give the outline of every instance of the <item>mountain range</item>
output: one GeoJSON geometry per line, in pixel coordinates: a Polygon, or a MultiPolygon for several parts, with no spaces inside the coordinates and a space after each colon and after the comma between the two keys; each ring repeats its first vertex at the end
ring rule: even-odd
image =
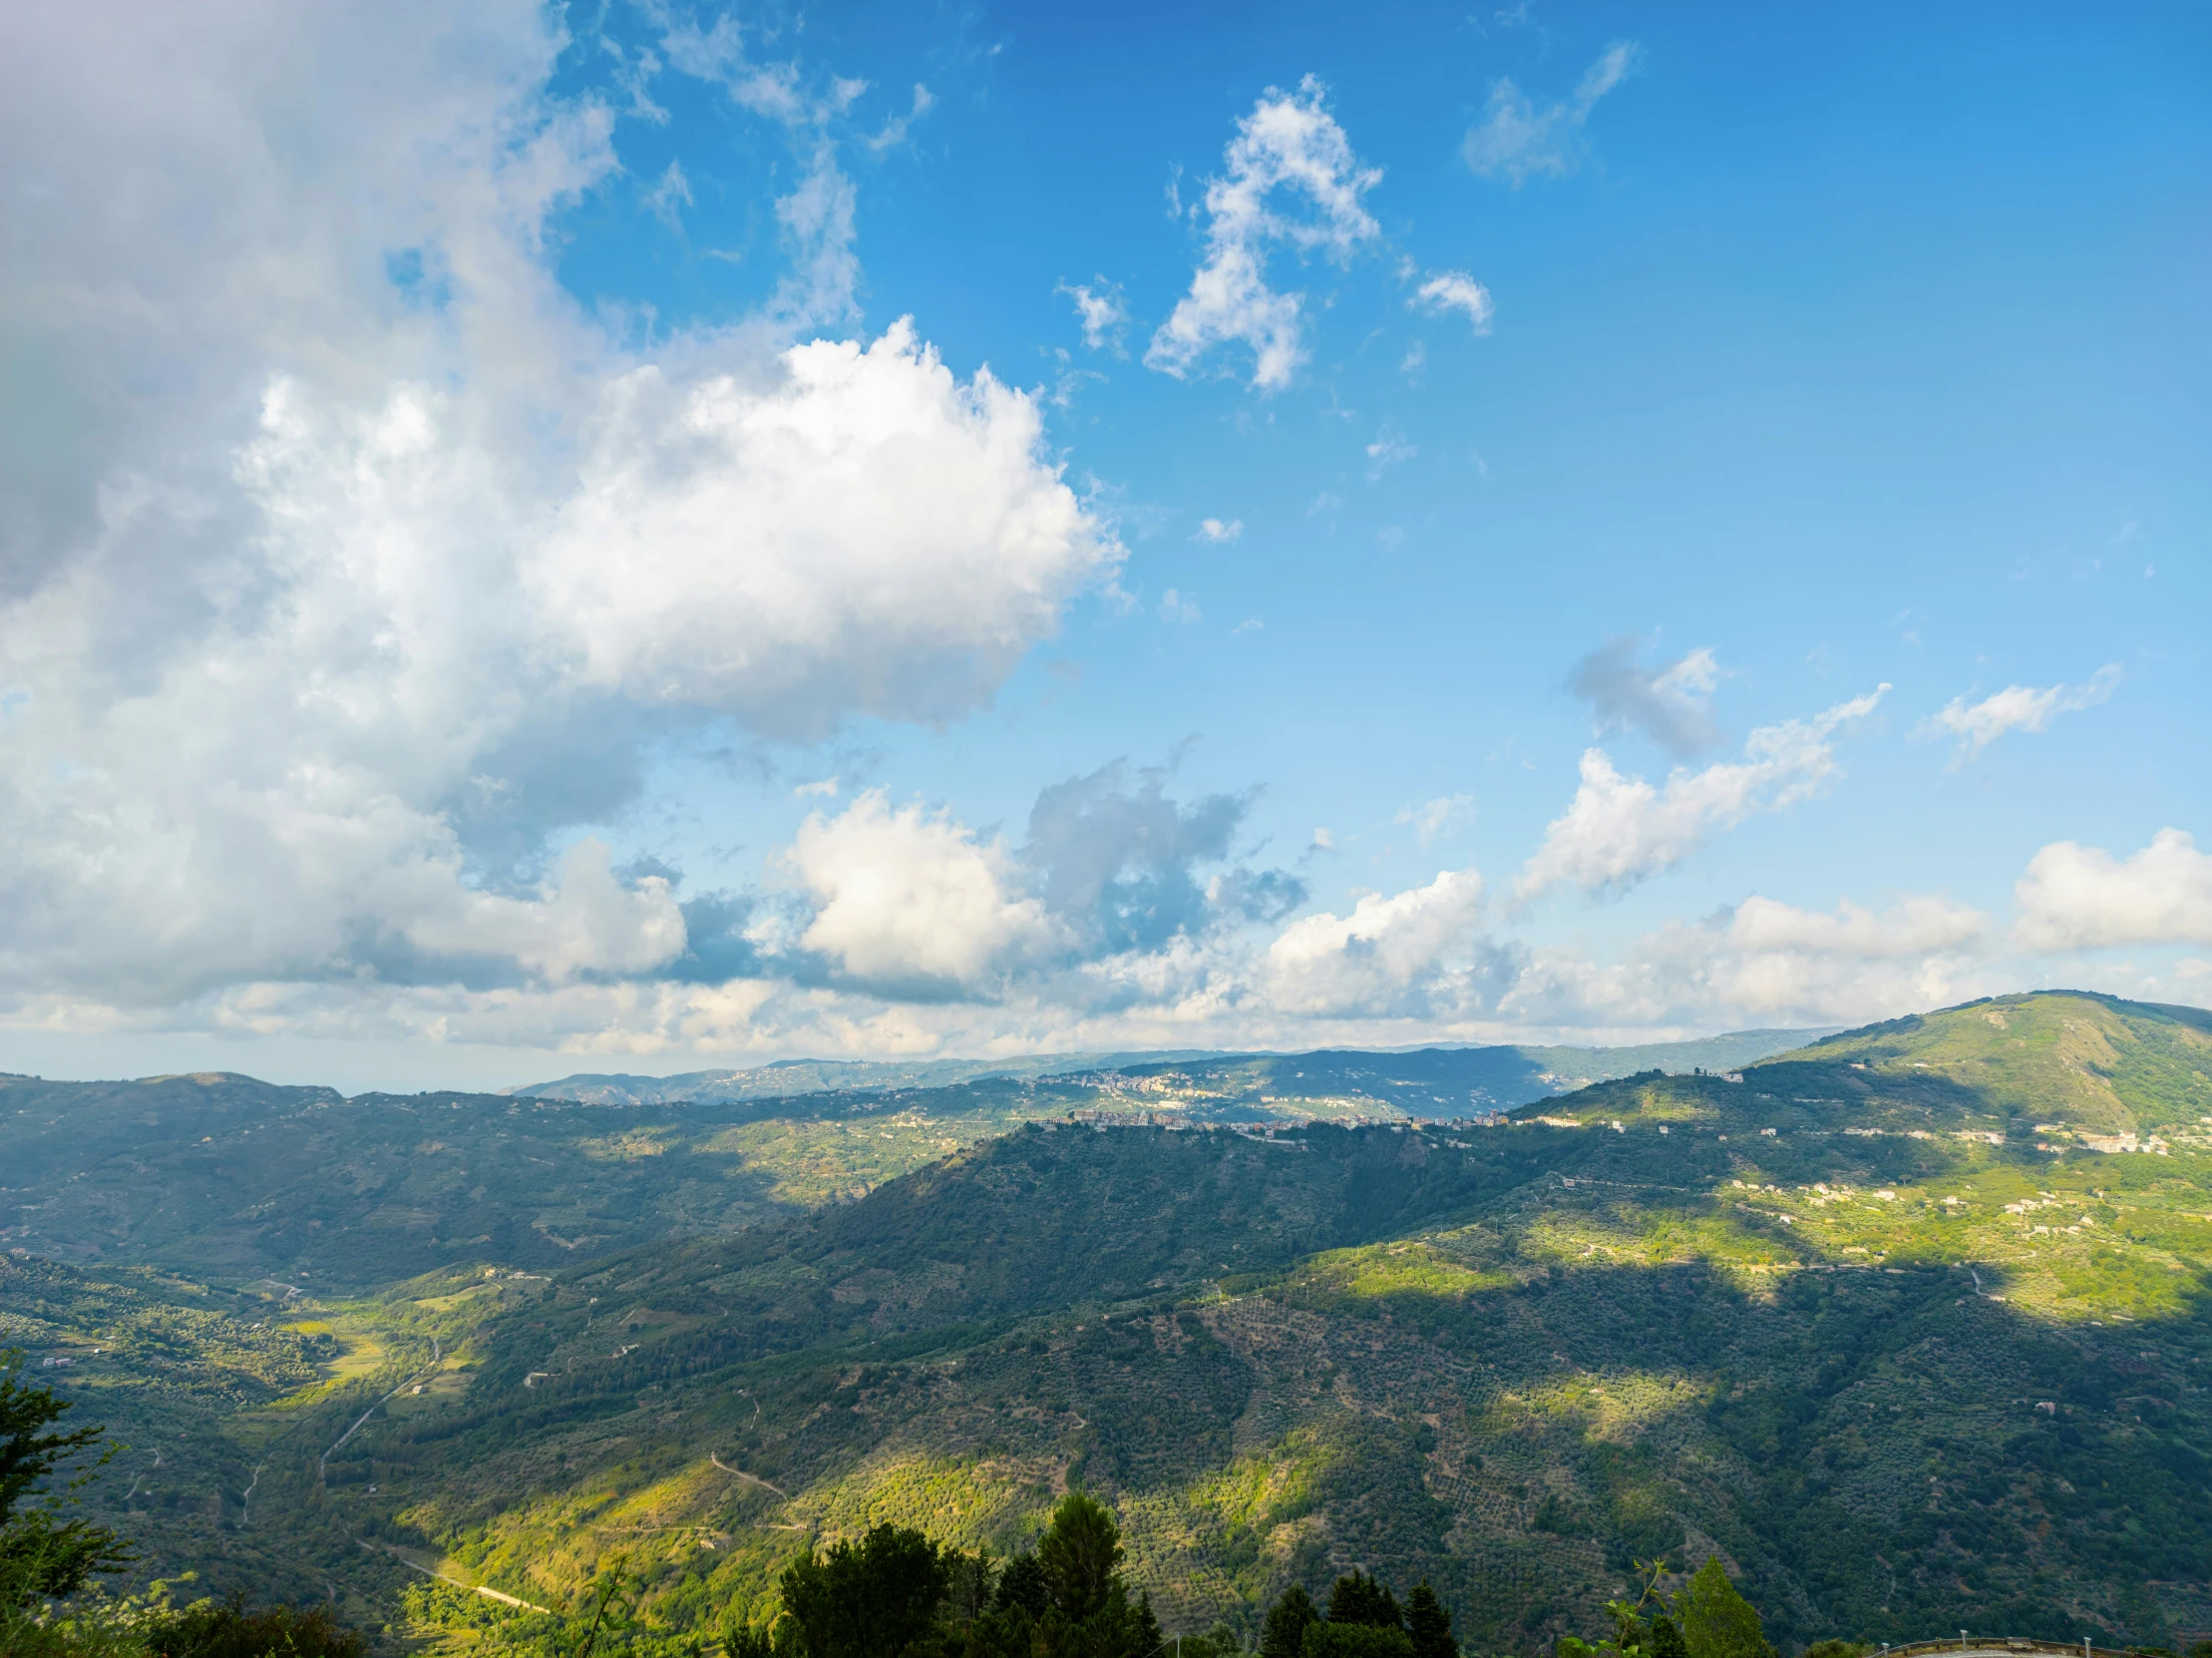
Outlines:
{"type": "Polygon", "coordinates": [[[1344,1092],[1368,1077],[1415,1094],[1414,1104],[1455,1105],[1460,1101],[1418,1093],[1421,1088],[1446,1087],[1471,1093],[1475,1104],[1518,1104],[1546,1094],[1643,1069],[1729,1068],[1831,1034],[1824,1030],[1742,1031],[1694,1040],[1614,1047],[1451,1044],[1396,1051],[1328,1050],[1298,1054],[1230,1053],[1202,1050],[1119,1053],[1058,1053],[983,1060],[884,1061],[785,1060],[749,1069],[713,1069],[663,1076],[587,1073],[502,1090],[523,1097],[633,1105],[731,1101],[853,1089],[892,1090],[941,1087],[967,1081],[1115,1074],[1141,1079],[1177,1075],[1226,1098],[1248,1097],[1264,1086],[1301,1097],[1322,1097],[1329,1082],[1344,1092]],[[1312,1087],[1291,1089],[1310,1070],[1312,1087]]]}
{"type": "MultiPolygon", "coordinates": [[[[0,1083],[0,1157],[10,1172],[0,1320],[133,1444],[93,1491],[96,1509],[147,1541],[150,1569],[338,1598],[381,1621],[425,1570],[559,1610],[619,1551],[660,1626],[701,1631],[763,1598],[796,1549],[891,1518],[967,1546],[1017,1547],[1071,1485],[1105,1498],[1169,1630],[1251,1629],[1269,1597],[1358,1565],[1433,1582],[1473,1649],[1524,1653],[1596,1628],[1640,1558],[1682,1572],[1719,1555],[1786,1649],[1824,1636],[1900,1641],[1964,1627],[2102,1644],[2169,1643],[2212,1632],[2212,1013],[2058,991],[1997,999],[1786,1046],[1594,1077],[1543,1050],[1430,1049],[1414,1054],[1223,1055],[779,1098],[573,1103],[532,1094],[344,1098],[222,1076],[116,1084],[0,1083]]],[[[514,1609],[464,1594],[414,1603],[419,1634],[451,1640],[514,1609]]]]}

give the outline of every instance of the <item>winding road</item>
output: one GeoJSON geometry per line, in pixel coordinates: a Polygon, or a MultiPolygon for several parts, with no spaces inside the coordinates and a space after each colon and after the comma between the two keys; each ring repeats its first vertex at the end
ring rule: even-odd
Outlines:
{"type": "Polygon", "coordinates": [[[438,1338],[433,1337],[433,1362],[423,1369],[406,1377],[398,1386],[374,1402],[321,1455],[318,1462],[318,1478],[326,1477],[327,1460],[370,1419],[376,1409],[399,1395],[411,1385],[439,1370],[442,1364],[442,1353],[438,1338]]]}

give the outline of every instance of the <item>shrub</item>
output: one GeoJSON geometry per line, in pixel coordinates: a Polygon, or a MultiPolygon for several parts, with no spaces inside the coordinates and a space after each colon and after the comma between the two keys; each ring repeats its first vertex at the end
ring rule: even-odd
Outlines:
{"type": "Polygon", "coordinates": [[[155,1617],[144,1627],[143,1637],[148,1658],[365,1658],[368,1643],[361,1632],[339,1624],[327,1606],[304,1609],[282,1605],[249,1607],[240,1595],[225,1602],[206,1600],[155,1617]]]}

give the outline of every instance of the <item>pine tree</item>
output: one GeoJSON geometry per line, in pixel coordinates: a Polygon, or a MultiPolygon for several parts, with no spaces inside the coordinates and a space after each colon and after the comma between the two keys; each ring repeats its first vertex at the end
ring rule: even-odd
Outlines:
{"type": "Polygon", "coordinates": [[[784,1607],[795,1619],[807,1658],[893,1658],[929,1634],[950,1576],[943,1552],[921,1531],[882,1523],[872,1528],[858,1544],[840,1540],[819,1559],[811,1554],[785,1570],[779,1584],[784,1607]]]}
{"type": "Polygon", "coordinates": [[[127,1548],[117,1532],[81,1519],[62,1520],[59,1512],[62,1499],[51,1494],[34,1497],[36,1490],[74,1456],[94,1449],[105,1431],[94,1426],[59,1435],[43,1432],[73,1406],[47,1390],[18,1380],[24,1363],[21,1352],[0,1353],[0,1604],[20,1606],[74,1594],[96,1573],[117,1570],[130,1560],[127,1548]]]}
{"type": "Polygon", "coordinates": [[[1140,1591],[1134,1611],[1130,1619],[1131,1637],[1125,1649],[1131,1658],[1150,1658],[1166,1645],[1166,1638],[1151,1605],[1148,1591],[1140,1591]]]}
{"type": "Polygon", "coordinates": [[[1053,1604],[1071,1621],[1082,1622],[1107,1608],[1124,1553],[1113,1514],[1103,1504],[1081,1492],[1069,1492],[1055,1508],[1051,1523],[1035,1554],[1053,1604]]]}
{"type": "Polygon", "coordinates": [[[1674,1598],[1674,1615],[1688,1658],[1773,1658],[1775,1650],[1765,1638],[1759,1614],[1731,1584],[1717,1556],[1710,1556],[1674,1598]]]}
{"type": "Polygon", "coordinates": [[[1034,1554],[1026,1551],[1013,1557],[1000,1574],[994,1594],[994,1604],[1000,1608],[1020,1607],[1033,1618],[1041,1618],[1050,1603],[1050,1595],[1043,1571],[1034,1554]]]}
{"type": "Polygon", "coordinates": [[[1406,1604],[1406,1621],[1411,1637],[1415,1658],[1458,1658],[1458,1647],[1452,1633],[1449,1615],[1425,1579],[1413,1589],[1406,1604]]]}
{"type": "Polygon", "coordinates": [[[1375,1578],[1356,1568],[1352,1572],[1337,1579],[1331,1590],[1326,1615],[1329,1623],[1394,1628],[1405,1627],[1404,1614],[1391,1591],[1375,1578]]]}
{"type": "Polygon", "coordinates": [[[1302,1586],[1292,1584],[1278,1599],[1265,1617],[1259,1647],[1259,1658],[1300,1658],[1305,1630],[1319,1619],[1313,1602],[1302,1586]]]}

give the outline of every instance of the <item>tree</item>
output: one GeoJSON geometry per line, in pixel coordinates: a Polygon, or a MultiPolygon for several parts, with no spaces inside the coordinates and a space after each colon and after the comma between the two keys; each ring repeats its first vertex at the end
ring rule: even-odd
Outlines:
{"type": "Polygon", "coordinates": [[[1387,1625],[1325,1621],[1310,1626],[1304,1633],[1301,1658],[1412,1658],[1413,1650],[1410,1636],[1403,1628],[1387,1625]]]}
{"type": "Polygon", "coordinates": [[[1166,1645],[1166,1638],[1151,1605],[1148,1591],[1140,1591],[1136,1605],[1127,1620],[1127,1633],[1120,1644],[1122,1653],[1128,1658],[1148,1658],[1161,1652],[1166,1645]]]}
{"type": "MultiPolygon", "coordinates": [[[[119,1569],[131,1559],[123,1539],[110,1528],[60,1516],[61,1497],[41,1487],[74,1458],[93,1450],[105,1432],[96,1426],[65,1433],[45,1433],[73,1404],[22,1380],[23,1354],[13,1350],[0,1354],[0,1606],[22,1606],[75,1594],[95,1574],[119,1569]]],[[[72,1488],[90,1474],[72,1480],[72,1488]]]]}
{"type": "Polygon", "coordinates": [[[1406,1622],[1411,1638],[1415,1658],[1458,1658],[1458,1648],[1452,1633],[1449,1616],[1425,1578],[1412,1591],[1406,1604],[1406,1622]]]}
{"type": "Polygon", "coordinates": [[[1112,1513],[1103,1504],[1079,1491],[1070,1491],[1056,1507],[1046,1535],[1040,1540],[1036,1555],[1052,1604],[1070,1621],[1082,1622],[1107,1609],[1124,1553],[1112,1513]]]}
{"type": "Polygon", "coordinates": [[[732,1615],[723,1628],[723,1647],[725,1658],[773,1658],[775,1646],[768,1632],[754,1625],[741,1612],[732,1615]]]}
{"type": "Polygon", "coordinates": [[[1731,1584],[1716,1555],[1710,1556],[1673,1599],[1673,1615],[1689,1658],[1774,1658],[1775,1649],[1765,1639],[1760,1615],[1731,1584]]]}
{"type": "Polygon", "coordinates": [[[807,1658],[896,1658],[930,1634],[948,1585],[949,1569],[940,1548],[920,1531],[880,1522],[857,1543],[839,1541],[819,1558],[812,1553],[784,1570],[779,1583],[783,1605],[797,1624],[799,1643],[807,1658]]]}
{"type": "Polygon", "coordinates": [[[1259,1647],[1259,1658],[1299,1658],[1306,1628],[1318,1621],[1318,1613],[1310,1597],[1302,1586],[1292,1584],[1277,1599],[1264,1618],[1259,1647]]]}
{"type": "MultiPolygon", "coordinates": [[[[994,1575],[987,1559],[946,1549],[937,1556],[947,1587],[938,1597],[933,1629],[903,1649],[887,1645],[869,1650],[867,1658],[907,1651],[911,1658],[1157,1658],[1168,1643],[1146,1594],[1132,1596],[1120,1570],[1123,1552],[1114,1515],[1100,1501],[1072,1492],[1059,1503],[1034,1551],[1016,1554],[994,1575]]],[[[817,1658],[817,1649],[809,1644],[806,1658],[817,1658]]]]}
{"type": "Polygon", "coordinates": [[[998,1577],[993,1603],[1000,1608],[1021,1607],[1033,1618],[1041,1618],[1052,1601],[1042,1567],[1033,1553],[1024,1552],[1013,1557],[998,1577]]]}
{"type": "Polygon", "coordinates": [[[1326,1616],[1329,1623],[1401,1629],[1405,1627],[1404,1613],[1391,1591],[1373,1577],[1356,1568],[1349,1574],[1338,1578],[1331,1589],[1326,1616]]]}

